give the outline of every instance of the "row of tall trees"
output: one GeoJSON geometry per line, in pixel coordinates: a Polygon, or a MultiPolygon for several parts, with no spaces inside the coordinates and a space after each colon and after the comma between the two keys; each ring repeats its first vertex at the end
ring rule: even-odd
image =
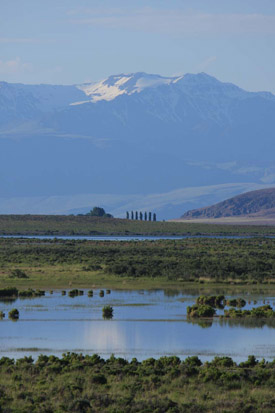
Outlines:
{"type": "Polygon", "coordinates": [[[134,211],[128,212],[127,210],[126,215],[126,219],[137,220],[152,221],[156,221],[156,213],[148,212],[149,213],[145,212],[144,213],[142,212],[134,211]]]}

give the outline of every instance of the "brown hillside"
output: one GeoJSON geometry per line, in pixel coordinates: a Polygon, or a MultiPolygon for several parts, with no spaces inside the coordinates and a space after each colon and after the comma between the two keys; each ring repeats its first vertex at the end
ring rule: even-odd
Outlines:
{"type": "Polygon", "coordinates": [[[254,216],[261,217],[275,217],[275,188],[270,188],[266,189],[253,191],[238,195],[234,197],[214,205],[198,209],[187,211],[181,218],[185,219],[204,218],[214,218],[237,217],[243,216],[248,217],[254,216]]]}

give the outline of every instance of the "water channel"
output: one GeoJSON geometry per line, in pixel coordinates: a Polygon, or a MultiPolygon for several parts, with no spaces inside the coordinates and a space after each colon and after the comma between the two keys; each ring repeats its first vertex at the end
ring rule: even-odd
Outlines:
{"type": "Polygon", "coordinates": [[[275,236],[263,235],[259,236],[259,235],[211,235],[193,235],[171,236],[101,236],[73,235],[75,236],[61,235],[56,236],[50,235],[0,235],[0,238],[14,238],[48,240],[73,240],[102,241],[147,241],[170,240],[193,239],[199,238],[198,239],[204,238],[209,239],[239,239],[262,238],[275,238],[275,236]]]}

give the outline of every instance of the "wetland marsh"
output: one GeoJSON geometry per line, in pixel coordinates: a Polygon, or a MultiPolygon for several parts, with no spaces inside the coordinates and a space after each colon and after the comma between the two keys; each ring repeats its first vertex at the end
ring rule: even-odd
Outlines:
{"type": "MultiPolygon", "coordinates": [[[[99,290],[94,290],[93,298],[88,296],[88,291],[84,290],[83,295],[72,297],[62,294],[61,290],[54,290],[51,294],[48,290],[44,296],[31,298],[18,298],[9,302],[0,301],[0,310],[7,314],[13,308],[17,308],[21,314],[19,320],[14,322],[6,317],[0,321],[1,333],[1,344],[0,355],[18,358],[26,355],[53,354],[60,356],[66,352],[77,352],[90,355],[96,353],[105,358],[112,354],[131,360],[134,356],[139,360],[155,357],[176,355],[183,359],[189,356],[198,355],[202,361],[210,360],[215,356],[231,356],[236,362],[244,361],[250,354],[254,354],[257,358],[270,360],[275,358],[275,320],[256,320],[228,322],[215,317],[211,320],[190,320],[187,316],[187,307],[195,303],[196,295],[180,290],[113,290],[101,298],[99,290]],[[113,320],[104,320],[102,316],[102,308],[110,304],[114,310],[113,320]]],[[[275,295],[260,296],[253,294],[246,294],[247,305],[243,308],[248,309],[268,302],[272,307],[275,302],[275,295]]],[[[217,314],[222,314],[222,310],[218,310],[217,314]]]]}

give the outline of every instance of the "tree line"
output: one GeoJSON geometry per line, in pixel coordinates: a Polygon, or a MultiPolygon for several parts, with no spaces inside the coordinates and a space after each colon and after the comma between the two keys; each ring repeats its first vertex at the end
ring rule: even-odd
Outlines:
{"type": "Polygon", "coordinates": [[[152,221],[156,221],[156,213],[148,212],[134,211],[128,212],[130,211],[126,211],[126,219],[137,220],[152,221]]]}

